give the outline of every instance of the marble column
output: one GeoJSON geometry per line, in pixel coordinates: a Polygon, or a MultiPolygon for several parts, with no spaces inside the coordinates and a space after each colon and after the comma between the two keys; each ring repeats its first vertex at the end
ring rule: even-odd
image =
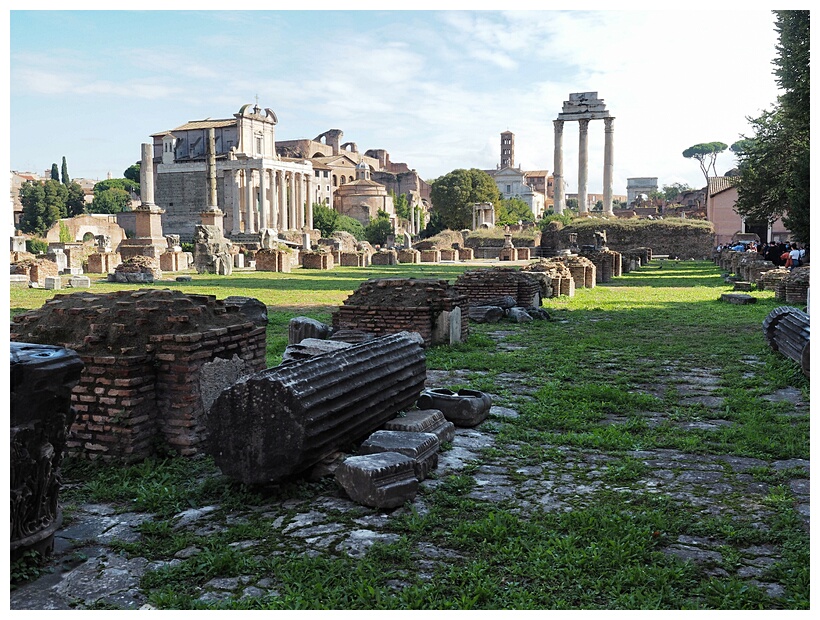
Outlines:
{"type": "Polygon", "coordinates": [[[298,197],[297,208],[297,223],[296,228],[301,231],[305,225],[305,183],[304,174],[298,172],[297,179],[298,197]]]}
{"type": "Polygon", "coordinates": [[[206,210],[218,210],[217,201],[216,171],[215,148],[215,133],[213,128],[208,129],[207,154],[207,197],[206,210]]]}
{"type": "Polygon", "coordinates": [[[249,168],[244,169],[245,177],[246,213],[244,233],[252,233],[256,232],[255,225],[255,219],[254,215],[256,199],[255,198],[253,174],[253,170],[249,168]]]}
{"type": "Polygon", "coordinates": [[[565,205],[565,200],[563,176],[563,134],[564,120],[553,120],[554,128],[554,172],[553,176],[554,180],[554,212],[558,214],[563,213],[565,205]]]}
{"type": "Polygon", "coordinates": [[[588,133],[589,119],[579,119],[579,159],[578,182],[578,202],[579,214],[587,214],[587,203],[588,167],[588,133]]]}
{"type": "Polygon", "coordinates": [[[232,177],[231,190],[232,218],[232,225],[231,234],[234,235],[241,233],[240,224],[241,217],[240,213],[241,207],[240,182],[240,177],[241,173],[238,169],[230,172],[232,177]]]}
{"type": "Polygon", "coordinates": [[[309,230],[313,229],[313,188],[312,175],[305,175],[306,193],[307,199],[306,204],[305,227],[309,230]]]}
{"type": "Polygon", "coordinates": [[[614,117],[604,118],[605,128],[604,163],[603,188],[603,207],[605,215],[613,215],[612,200],[612,189],[614,165],[613,163],[614,149],[613,145],[614,133],[614,117]]]}
{"type": "Polygon", "coordinates": [[[268,209],[267,182],[267,172],[263,165],[259,170],[259,225],[260,229],[267,228],[269,227],[268,209]]]}
{"type": "Polygon", "coordinates": [[[295,174],[291,171],[288,175],[288,196],[287,200],[288,204],[288,223],[287,230],[296,230],[296,199],[295,174]]]}
{"type": "Polygon", "coordinates": [[[278,230],[288,230],[288,208],[287,204],[288,194],[288,189],[287,180],[284,170],[279,170],[276,174],[276,182],[277,190],[279,193],[279,225],[278,230]]]}
{"type": "Polygon", "coordinates": [[[270,170],[270,188],[271,210],[270,227],[274,229],[278,230],[280,221],[279,214],[278,188],[277,175],[277,170],[270,170]]]}

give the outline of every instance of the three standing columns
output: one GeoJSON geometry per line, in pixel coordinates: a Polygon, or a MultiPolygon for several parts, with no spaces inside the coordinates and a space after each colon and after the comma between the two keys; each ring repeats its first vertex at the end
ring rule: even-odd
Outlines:
{"type": "MultiPolygon", "coordinates": [[[[559,214],[564,212],[566,205],[563,164],[563,130],[564,120],[558,119],[553,121],[554,125],[554,170],[553,177],[554,199],[554,211],[559,214]]],[[[614,117],[604,118],[605,130],[603,183],[603,206],[605,214],[612,215],[612,196],[614,140],[614,117]]],[[[590,119],[580,118],[579,123],[579,159],[578,182],[578,202],[579,214],[586,214],[588,210],[588,195],[587,191],[588,179],[588,127],[590,119]]]]}

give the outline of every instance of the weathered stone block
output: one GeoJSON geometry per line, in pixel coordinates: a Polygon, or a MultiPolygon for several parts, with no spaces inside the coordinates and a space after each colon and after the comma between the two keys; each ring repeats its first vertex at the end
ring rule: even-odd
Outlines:
{"type": "Polygon", "coordinates": [[[86,276],[74,276],[70,278],[68,283],[70,287],[75,288],[90,288],[91,284],[90,278],[86,276]]]}
{"type": "Polygon", "coordinates": [[[745,294],[741,293],[725,293],[721,295],[720,300],[729,303],[739,305],[752,304],[757,302],[757,298],[750,295],[745,294]]]}
{"type": "Polygon", "coordinates": [[[60,276],[45,276],[44,288],[48,290],[57,290],[62,288],[62,281],[60,276]]]}
{"type": "Polygon", "coordinates": [[[414,472],[419,481],[424,480],[432,469],[438,465],[438,453],[440,442],[438,436],[432,433],[384,430],[375,432],[362,443],[359,450],[360,454],[369,454],[387,452],[395,452],[414,458],[414,472]]]}
{"type": "Polygon", "coordinates": [[[385,430],[422,433],[434,433],[442,444],[452,441],[455,436],[455,425],[446,419],[440,410],[432,409],[410,411],[401,416],[387,422],[384,426],[385,430]]]}
{"type": "Polygon", "coordinates": [[[293,318],[289,321],[288,332],[288,337],[289,344],[297,344],[306,338],[317,339],[327,339],[332,331],[331,327],[317,320],[302,316],[293,318]]]}
{"type": "Polygon", "coordinates": [[[345,460],[336,471],[335,480],[355,502],[375,508],[395,508],[415,498],[419,484],[414,471],[414,458],[394,452],[384,452],[382,453],[351,457],[345,460]]]}
{"type": "Polygon", "coordinates": [[[469,320],[479,323],[498,323],[504,316],[504,311],[501,307],[495,306],[469,306],[469,320]]]}
{"type": "Polygon", "coordinates": [[[478,425],[488,417],[492,401],[491,397],[487,394],[476,390],[463,389],[456,393],[446,388],[438,388],[434,389],[426,389],[420,396],[416,405],[421,409],[436,409],[442,412],[446,419],[461,427],[472,427],[478,425]]]}
{"type": "Polygon", "coordinates": [[[346,342],[323,339],[306,338],[295,344],[288,344],[283,355],[282,361],[301,360],[309,359],[322,354],[339,350],[353,345],[346,342]]]}

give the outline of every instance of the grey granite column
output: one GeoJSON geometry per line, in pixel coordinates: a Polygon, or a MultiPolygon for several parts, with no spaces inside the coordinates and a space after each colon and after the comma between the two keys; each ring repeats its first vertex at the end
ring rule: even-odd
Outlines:
{"type": "Polygon", "coordinates": [[[207,151],[207,195],[206,210],[211,211],[218,210],[217,199],[216,171],[215,150],[215,133],[213,128],[209,128],[208,132],[207,151]]]}
{"type": "Polygon", "coordinates": [[[565,201],[563,175],[563,144],[562,146],[564,121],[562,120],[554,120],[555,143],[554,148],[554,171],[553,175],[554,181],[554,212],[558,214],[564,213],[565,201]]]}
{"type": "Polygon", "coordinates": [[[614,165],[613,163],[614,151],[613,147],[614,131],[614,117],[604,118],[605,128],[604,165],[603,186],[603,207],[605,215],[613,215],[612,200],[612,189],[614,165]]]}
{"type": "Polygon", "coordinates": [[[579,159],[578,182],[578,202],[579,214],[586,214],[588,210],[587,205],[588,163],[588,131],[589,119],[579,119],[579,159]]]}
{"type": "Polygon", "coordinates": [[[270,171],[270,177],[271,185],[270,189],[271,201],[271,220],[269,223],[270,227],[278,230],[280,218],[279,215],[279,184],[277,178],[277,172],[275,169],[270,171]]]}
{"type": "Polygon", "coordinates": [[[291,172],[288,175],[288,223],[287,230],[296,230],[296,200],[295,173],[291,172]]]}
{"type": "Polygon", "coordinates": [[[305,227],[311,231],[313,228],[313,190],[312,175],[305,175],[305,180],[307,199],[306,204],[305,227]]]}

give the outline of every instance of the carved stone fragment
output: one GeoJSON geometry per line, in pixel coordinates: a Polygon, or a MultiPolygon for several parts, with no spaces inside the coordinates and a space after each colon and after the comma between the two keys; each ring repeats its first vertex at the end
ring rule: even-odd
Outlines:
{"type": "Polygon", "coordinates": [[[395,508],[415,498],[419,485],[414,470],[415,460],[411,457],[394,452],[384,452],[350,457],[336,470],[335,480],[355,502],[368,506],[378,508],[395,508]]]}
{"type": "Polygon", "coordinates": [[[418,336],[407,332],[399,332],[299,362],[288,362],[244,378],[222,393],[212,406],[206,421],[208,436],[207,449],[225,474],[245,484],[264,484],[278,481],[302,472],[335,450],[362,439],[416,401],[426,379],[425,355],[418,336]]]}
{"type": "Polygon", "coordinates": [[[419,398],[417,404],[419,408],[424,409],[428,408],[440,410],[446,419],[461,427],[472,427],[477,425],[487,418],[492,402],[491,398],[488,394],[475,390],[463,389],[456,393],[446,388],[426,389],[419,398]]]}
{"type": "Polygon", "coordinates": [[[446,443],[452,441],[455,436],[455,428],[454,424],[446,419],[441,411],[433,409],[418,410],[410,411],[403,415],[387,422],[384,426],[384,430],[425,433],[432,433],[438,436],[440,443],[446,443]]]}
{"type": "Polygon", "coordinates": [[[415,475],[419,481],[424,480],[432,469],[438,465],[438,453],[440,442],[437,435],[432,433],[384,430],[375,432],[362,443],[359,450],[360,454],[369,454],[385,452],[397,452],[413,458],[415,475]]]}

